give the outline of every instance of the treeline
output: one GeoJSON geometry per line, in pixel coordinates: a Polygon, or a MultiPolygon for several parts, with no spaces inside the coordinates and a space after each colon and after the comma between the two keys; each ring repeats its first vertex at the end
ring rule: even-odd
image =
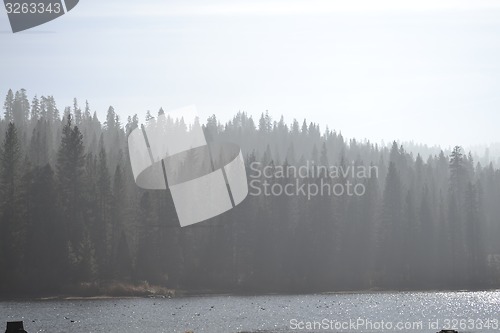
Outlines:
{"type": "MultiPolygon", "coordinates": [[[[199,290],[300,292],[367,289],[486,288],[499,287],[500,270],[494,255],[500,252],[500,171],[491,163],[483,166],[457,147],[448,155],[443,152],[424,158],[414,155],[395,143],[390,147],[344,139],[340,133],[327,129],[321,134],[318,124],[294,121],[289,126],[282,118],[274,122],[266,111],[257,122],[242,111],[224,126],[213,115],[203,125],[215,140],[231,141],[240,144],[245,157],[249,179],[255,177],[252,162],[272,169],[281,166],[376,166],[380,172],[366,179],[354,179],[349,175],[334,178],[325,173],[298,180],[305,184],[324,182],[329,184],[362,183],[366,190],[363,196],[317,196],[309,199],[305,196],[250,196],[233,210],[205,222],[180,229],[169,191],[143,191],[135,185],[128,156],[127,135],[140,124],[138,116],[129,117],[124,124],[111,106],[102,124],[87,102],[82,108],[77,101],[60,111],[52,96],[33,97],[30,102],[25,90],[9,91],[5,99],[3,117],[0,124],[0,294],[60,293],[65,287],[85,282],[114,281],[147,282],[172,288],[199,290]]],[[[181,119],[167,119],[166,127],[189,131],[190,127],[181,119]]],[[[268,183],[293,184],[295,176],[267,178],[268,183]]],[[[156,117],[147,111],[146,121],[154,122],[156,117]]]]}

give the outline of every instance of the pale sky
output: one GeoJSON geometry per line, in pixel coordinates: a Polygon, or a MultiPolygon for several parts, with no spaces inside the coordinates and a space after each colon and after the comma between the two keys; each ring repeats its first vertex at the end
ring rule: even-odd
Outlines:
{"type": "Polygon", "coordinates": [[[500,106],[500,1],[475,0],[365,1],[286,0],[268,1],[178,1],[82,0],[68,15],[23,33],[11,34],[5,10],[0,10],[0,92],[2,99],[9,88],[26,88],[30,95],[53,94],[61,111],[76,96],[82,105],[86,98],[101,117],[111,104],[123,118],[136,112],[143,120],[146,110],[157,111],[160,106],[169,109],[195,104],[203,119],[214,113],[222,120],[227,120],[239,110],[247,111],[256,118],[267,109],[276,120],[283,114],[287,121],[306,119],[342,132],[345,136],[387,142],[395,139],[447,146],[459,144],[464,146],[499,142],[500,106]]]}

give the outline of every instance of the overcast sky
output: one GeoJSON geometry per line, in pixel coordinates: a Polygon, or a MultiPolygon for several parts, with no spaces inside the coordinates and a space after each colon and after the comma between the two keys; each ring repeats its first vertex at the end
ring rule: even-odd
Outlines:
{"type": "Polygon", "coordinates": [[[214,112],[221,120],[227,120],[239,110],[245,110],[256,117],[267,110],[277,119],[282,113],[288,121],[305,118],[341,132],[346,136],[375,141],[408,140],[430,144],[451,145],[467,145],[500,142],[500,1],[473,0],[393,1],[323,1],[309,0],[247,1],[233,0],[228,2],[131,0],[83,0],[68,15],[23,33],[12,34],[4,8],[0,10],[0,91],[2,99],[9,88],[26,88],[31,95],[54,94],[61,111],[75,96],[83,103],[87,98],[100,116],[111,104],[123,118],[136,112],[143,120],[146,110],[157,111],[161,105],[166,109],[195,104],[203,119],[214,112]]]}

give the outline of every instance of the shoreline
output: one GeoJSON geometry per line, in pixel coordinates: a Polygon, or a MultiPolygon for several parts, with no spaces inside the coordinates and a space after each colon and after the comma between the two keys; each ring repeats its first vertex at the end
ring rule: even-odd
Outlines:
{"type": "Polygon", "coordinates": [[[28,295],[19,297],[11,296],[4,297],[0,296],[0,302],[19,301],[17,302],[28,301],[60,301],[101,300],[124,299],[176,299],[196,297],[250,297],[273,296],[290,296],[313,295],[339,295],[362,294],[380,294],[403,293],[448,293],[453,292],[457,293],[476,292],[499,292],[500,289],[479,289],[475,290],[469,289],[444,289],[422,290],[378,290],[369,289],[365,290],[345,291],[309,292],[303,292],[297,293],[287,292],[271,293],[257,292],[253,293],[247,292],[231,292],[199,290],[195,291],[177,290],[171,290],[172,294],[145,294],[141,295],[119,294],[112,295],[106,294],[84,295],[72,294],[68,294],[36,296],[30,296],[28,295]]]}

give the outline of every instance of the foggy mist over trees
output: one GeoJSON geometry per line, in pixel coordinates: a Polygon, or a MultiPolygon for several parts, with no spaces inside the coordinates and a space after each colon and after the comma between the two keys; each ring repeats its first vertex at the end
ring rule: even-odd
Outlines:
{"type": "MultiPolygon", "coordinates": [[[[203,124],[214,140],[232,141],[240,145],[245,158],[248,176],[253,172],[250,164],[257,162],[272,169],[281,166],[377,166],[379,174],[362,180],[367,192],[361,196],[317,196],[309,199],[304,196],[248,196],[243,203],[228,212],[205,222],[181,228],[168,190],[148,191],[140,189],[134,182],[127,149],[127,134],[146,121],[154,121],[163,110],[147,114],[145,120],[135,116],[122,120],[111,106],[105,119],[100,120],[86,102],[59,109],[52,96],[27,97],[26,90],[7,92],[0,124],[0,294],[60,293],[67,286],[87,282],[106,281],[147,282],[177,289],[253,292],[297,292],[374,289],[497,288],[500,281],[500,225],[500,170],[485,158],[478,159],[457,146],[450,152],[441,151],[424,158],[408,151],[418,151],[419,147],[385,146],[345,139],[340,133],[328,129],[321,133],[318,124],[271,118],[267,112],[256,120],[239,111],[230,122],[222,125],[214,115],[203,124]]],[[[357,182],[349,176],[331,179],[325,174],[299,181],[316,183],[321,176],[328,183],[357,182]]],[[[188,131],[190,127],[181,120],[167,118],[166,127],[188,131]]],[[[267,180],[284,184],[294,182],[291,176],[267,180]]]]}

